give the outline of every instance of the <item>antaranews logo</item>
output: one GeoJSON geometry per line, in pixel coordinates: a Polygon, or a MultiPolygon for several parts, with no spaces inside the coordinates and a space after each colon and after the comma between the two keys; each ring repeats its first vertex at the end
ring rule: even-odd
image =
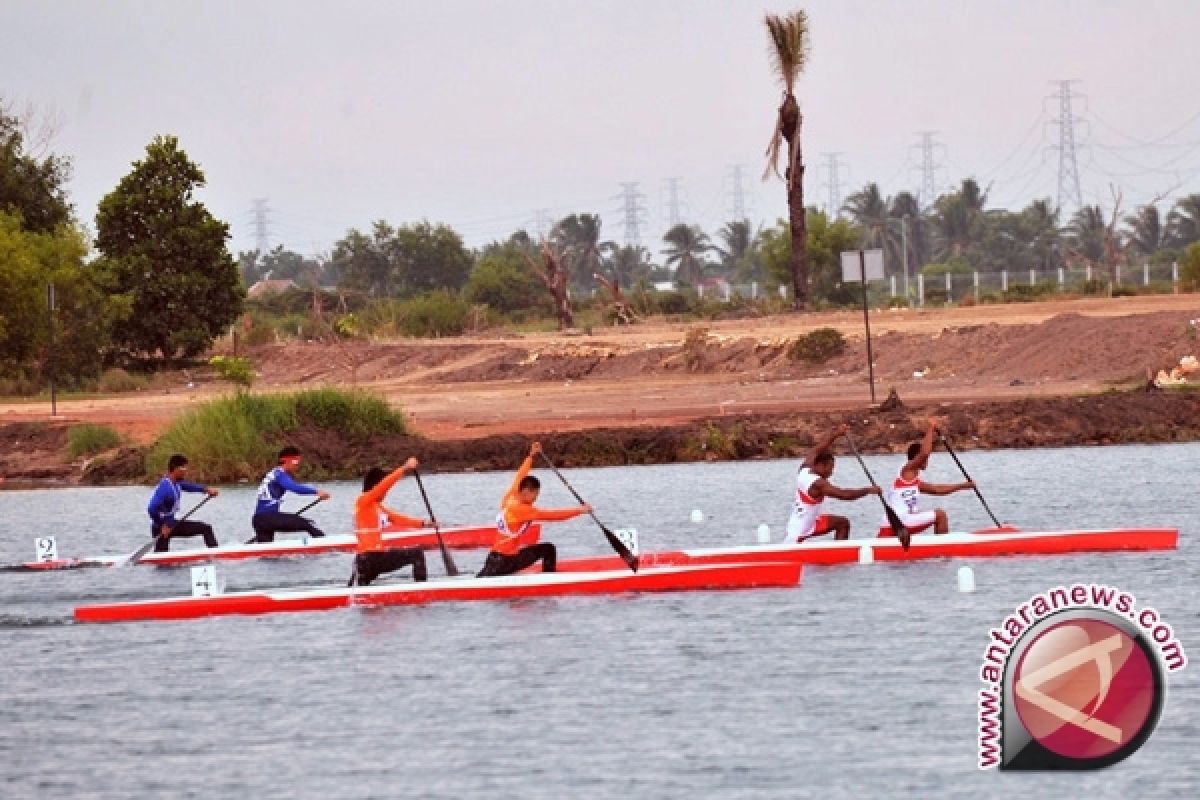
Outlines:
{"type": "Polygon", "coordinates": [[[1165,672],[1182,670],[1187,664],[1186,654],[1170,628],[1154,608],[1137,609],[1135,595],[1099,584],[1076,584],[1069,587],[1056,587],[1030,599],[990,632],[979,677],[984,685],[979,694],[979,767],[1007,770],[1089,770],[1111,765],[1133,754],[1154,732],[1166,698],[1165,672]]]}

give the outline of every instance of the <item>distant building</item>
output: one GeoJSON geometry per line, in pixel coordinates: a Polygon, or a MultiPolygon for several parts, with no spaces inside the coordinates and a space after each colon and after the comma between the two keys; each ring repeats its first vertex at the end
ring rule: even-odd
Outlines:
{"type": "Polygon", "coordinates": [[[257,299],[272,294],[278,294],[297,287],[294,281],[287,279],[275,279],[273,280],[260,280],[247,289],[247,296],[251,299],[257,299]]]}
{"type": "Polygon", "coordinates": [[[707,297],[719,299],[727,302],[731,299],[732,288],[730,283],[723,278],[719,277],[703,279],[697,287],[697,292],[700,297],[707,297]]]}

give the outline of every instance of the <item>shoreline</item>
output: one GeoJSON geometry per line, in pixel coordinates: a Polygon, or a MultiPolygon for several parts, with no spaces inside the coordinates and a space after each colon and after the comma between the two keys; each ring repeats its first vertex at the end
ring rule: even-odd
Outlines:
{"type": "MultiPolygon", "coordinates": [[[[315,471],[308,477],[321,480],[356,479],[370,466],[400,463],[410,455],[419,458],[427,472],[466,472],[513,469],[531,440],[537,437],[562,467],[616,466],[804,457],[812,443],[842,420],[851,423],[859,450],[870,454],[897,453],[922,434],[924,422],[931,415],[942,419],[945,433],[958,451],[1200,441],[1200,392],[1137,390],[1075,396],[1027,397],[1019,399],[960,403],[915,403],[890,410],[862,405],[843,409],[711,416],[680,423],[587,427],[575,430],[491,434],[472,438],[431,438],[406,434],[349,443],[321,429],[302,429],[291,437],[315,471]]],[[[70,488],[81,486],[144,485],[144,446],[126,447],[96,458],[72,462],[66,457],[66,423],[19,422],[0,425],[0,463],[8,463],[3,489],[70,488]],[[26,469],[12,467],[28,458],[26,469]]]]}

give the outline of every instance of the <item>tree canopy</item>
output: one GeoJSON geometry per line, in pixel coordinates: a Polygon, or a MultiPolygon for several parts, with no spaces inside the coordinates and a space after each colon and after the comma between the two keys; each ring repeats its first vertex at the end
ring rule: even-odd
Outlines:
{"type": "Polygon", "coordinates": [[[20,119],[6,113],[0,103],[0,211],[20,217],[22,226],[27,230],[37,232],[49,232],[70,220],[72,210],[67,198],[64,186],[70,175],[69,159],[55,155],[50,155],[40,160],[27,152],[20,119]]]}
{"type": "Polygon", "coordinates": [[[132,352],[172,359],[181,354],[189,358],[203,352],[241,313],[244,293],[240,283],[237,266],[227,249],[228,224],[215,218],[192,194],[205,183],[203,172],[180,147],[175,136],[157,136],[147,147],[145,156],[100,203],[97,218],[97,247],[103,255],[97,264],[112,291],[130,297],[131,315],[115,334],[117,342],[132,352]]]}

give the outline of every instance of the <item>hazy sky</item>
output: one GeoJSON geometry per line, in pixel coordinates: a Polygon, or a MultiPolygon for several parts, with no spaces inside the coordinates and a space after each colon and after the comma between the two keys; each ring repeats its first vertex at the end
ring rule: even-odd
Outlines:
{"type": "Polygon", "coordinates": [[[1200,17],[1198,0],[811,0],[807,3],[698,0],[465,0],[369,2],[297,0],[149,1],[0,0],[0,96],[20,108],[29,102],[61,123],[50,149],[73,158],[71,195],[80,218],[93,225],[97,202],[124,176],[155,134],[174,134],[208,177],[200,198],[232,227],[234,251],[255,247],[254,198],[267,199],[270,242],[307,254],[326,252],[351,226],[366,230],[374,220],[446,222],[474,246],[576,211],[602,213],[605,238],[624,240],[621,183],[637,182],[644,199],[642,242],[657,253],[669,215],[668,179],[677,178],[679,215],[713,233],[733,215],[737,165],[751,218],[773,220],[786,212],[782,184],[759,180],[780,94],[768,68],[763,12],[806,8],[813,28],[810,65],[800,84],[809,203],[825,207],[830,197],[826,153],[839,152],[841,198],[874,179],[886,194],[921,188],[919,131],[934,131],[937,188],[974,176],[990,190],[991,205],[1020,208],[1036,197],[1057,197],[1056,80],[1074,79],[1077,157],[1085,202],[1111,206],[1110,183],[1124,190],[1124,211],[1164,194],[1163,210],[1179,195],[1200,191],[1200,62],[1195,43],[1200,17]]]}

